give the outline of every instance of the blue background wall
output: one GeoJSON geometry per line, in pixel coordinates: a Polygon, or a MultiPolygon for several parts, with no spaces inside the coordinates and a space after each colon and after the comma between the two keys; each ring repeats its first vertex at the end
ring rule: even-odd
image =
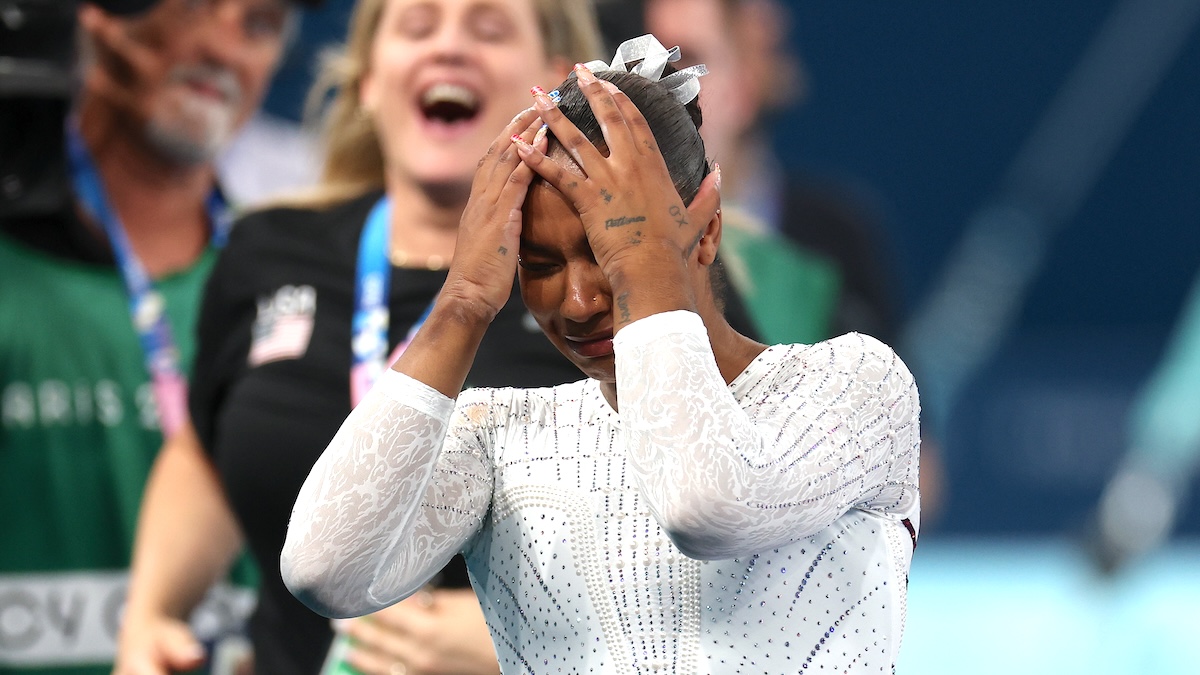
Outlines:
{"type": "MultiPolygon", "coordinates": [[[[962,3],[848,1],[793,3],[795,43],[810,72],[810,96],[779,123],[776,135],[787,161],[860,182],[881,202],[902,269],[908,307],[921,297],[968,217],[996,188],[1005,170],[1116,3],[1103,0],[962,3]]],[[[1193,34],[1138,118],[1082,210],[1058,240],[1049,268],[1040,278],[1021,324],[1028,327],[1163,325],[1171,321],[1191,276],[1200,266],[1200,36],[1193,34]]]]}
{"type": "MultiPolygon", "coordinates": [[[[1133,394],[1156,360],[1200,262],[1200,32],[1193,26],[1075,214],[1055,234],[1018,313],[995,353],[969,381],[948,418],[943,441],[950,496],[944,514],[930,531],[962,533],[1068,532],[1079,528],[1125,443],[1124,415],[1133,394]]],[[[926,300],[967,222],[999,190],[1006,171],[1118,3],[1101,0],[952,3],[848,0],[793,3],[795,43],[811,79],[808,99],[779,120],[775,135],[788,163],[845,180],[878,209],[892,249],[908,316],[926,300]]],[[[1194,503],[1183,530],[1196,534],[1200,523],[1194,503]]],[[[1174,2],[1131,3],[1170,11],[1174,2]]]]}

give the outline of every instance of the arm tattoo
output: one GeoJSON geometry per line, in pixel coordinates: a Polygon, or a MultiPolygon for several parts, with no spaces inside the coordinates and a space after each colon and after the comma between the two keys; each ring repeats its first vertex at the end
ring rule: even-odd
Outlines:
{"type": "Polygon", "coordinates": [[[607,219],[605,223],[605,228],[610,229],[625,226],[623,225],[646,221],[646,216],[622,216],[617,218],[607,219]]]}
{"type": "Polygon", "coordinates": [[[669,210],[670,215],[672,216],[679,227],[683,227],[689,223],[685,212],[677,205],[672,205],[669,210]]]}
{"type": "Polygon", "coordinates": [[[508,251],[506,247],[504,246],[500,246],[498,250],[498,253],[506,256],[508,251]]]}
{"type": "Polygon", "coordinates": [[[629,292],[623,292],[617,298],[617,306],[619,313],[619,320],[621,324],[629,323],[631,320],[631,314],[628,305],[629,292]]]}

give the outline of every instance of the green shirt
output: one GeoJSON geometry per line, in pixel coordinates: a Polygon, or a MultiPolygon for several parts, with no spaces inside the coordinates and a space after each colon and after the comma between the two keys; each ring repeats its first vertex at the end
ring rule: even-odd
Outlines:
{"type": "MultiPolygon", "coordinates": [[[[130,320],[127,293],[117,268],[72,261],[29,249],[0,235],[0,543],[0,673],[109,674],[139,504],[150,467],[163,441],[141,346],[130,320]]],[[[194,355],[194,326],[203,286],[217,254],[210,249],[190,269],[158,281],[185,373],[194,355]]],[[[247,603],[244,592],[232,602],[247,603]]]]}
{"type": "Polygon", "coordinates": [[[758,234],[730,225],[722,229],[721,252],[733,285],[744,301],[763,341],[768,344],[815,343],[833,336],[834,316],[841,288],[841,278],[833,264],[825,258],[801,248],[781,237],[758,234]]]}

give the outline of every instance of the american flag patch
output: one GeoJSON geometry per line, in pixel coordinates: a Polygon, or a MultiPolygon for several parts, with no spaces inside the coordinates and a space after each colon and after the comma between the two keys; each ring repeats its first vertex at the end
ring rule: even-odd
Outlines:
{"type": "Polygon", "coordinates": [[[255,321],[252,328],[252,338],[248,358],[249,365],[255,367],[275,361],[300,358],[305,354],[311,338],[316,308],[316,290],[308,285],[295,286],[288,285],[280,288],[270,298],[260,298],[255,321]]]}

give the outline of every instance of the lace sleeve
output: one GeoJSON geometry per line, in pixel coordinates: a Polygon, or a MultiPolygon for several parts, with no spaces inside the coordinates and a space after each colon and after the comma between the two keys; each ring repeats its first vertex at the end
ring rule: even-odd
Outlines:
{"type": "Polygon", "coordinates": [[[482,405],[455,407],[455,402],[417,380],[389,369],[349,416],[308,475],[294,506],[280,563],[283,579],[293,594],[313,610],[330,617],[358,616],[382,609],[417,591],[443,567],[479,527],[491,501],[492,473],[482,434],[465,423],[471,413],[481,413],[482,405]]]}
{"type": "Polygon", "coordinates": [[[794,344],[770,373],[755,371],[752,376],[770,380],[754,384],[752,400],[739,403],[720,374],[702,321],[694,313],[679,311],[649,316],[621,330],[615,340],[619,405],[629,456],[639,485],[660,525],[684,553],[698,559],[725,559],[762,552],[814,534],[854,507],[916,519],[919,507],[917,488],[918,410],[917,393],[911,375],[891,349],[870,337],[854,334],[808,347],[794,344]]]}

